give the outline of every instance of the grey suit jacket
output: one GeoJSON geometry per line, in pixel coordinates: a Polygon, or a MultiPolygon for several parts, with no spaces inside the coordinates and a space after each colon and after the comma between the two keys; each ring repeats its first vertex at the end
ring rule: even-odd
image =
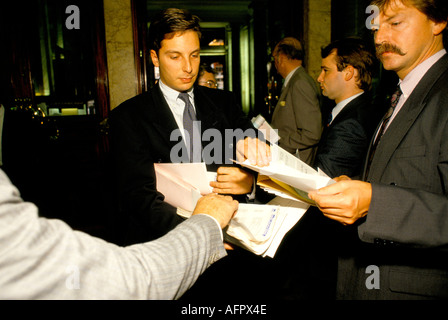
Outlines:
{"type": "Polygon", "coordinates": [[[308,75],[303,67],[299,67],[295,72],[282,92],[273,114],[271,124],[274,129],[277,129],[280,137],[279,145],[289,152],[295,154],[298,149],[300,159],[310,165],[312,165],[319,140],[322,133],[322,118],[320,106],[320,92],[314,80],[308,75]]]}
{"type": "Polygon", "coordinates": [[[358,227],[358,234],[361,242],[354,247],[354,254],[345,259],[341,259],[338,288],[340,298],[381,299],[448,298],[448,201],[447,196],[448,174],[448,56],[447,54],[428,71],[414,90],[382,138],[371,164],[369,175],[366,179],[372,183],[372,199],[368,214],[358,227]],[[366,281],[371,272],[366,273],[366,269],[369,265],[379,267],[380,289],[366,289],[366,281]]]}
{"type": "Polygon", "coordinates": [[[81,232],[74,231],[62,221],[39,218],[36,207],[31,203],[23,202],[18,191],[10,182],[2,170],[0,171],[0,299],[177,299],[190,288],[202,272],[214,262],[226,255],[219,228],[213,220],[205,215],[196,215],[181,224],[165,236],[155,241],[122,248],[81,232]]]}

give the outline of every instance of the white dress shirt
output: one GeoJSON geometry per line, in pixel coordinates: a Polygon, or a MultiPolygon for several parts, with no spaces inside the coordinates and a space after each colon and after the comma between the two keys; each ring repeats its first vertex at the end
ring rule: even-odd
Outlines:
{"type": "MultiPolygon", "coordinates": [[[[185,107],[185,103],[179,97],[180,92],[171,88],[163,83],[160,79],[159,81],[159,85],[162,93],[165,98],[170,109],[182,134],[182,136],[185,140],[184,132],[183,121],[183,115],[185,107]]],[[[190,98],[190,101],[196,113],[194,101],[194,97],[193,88],[187,92],[190,98]]]]}

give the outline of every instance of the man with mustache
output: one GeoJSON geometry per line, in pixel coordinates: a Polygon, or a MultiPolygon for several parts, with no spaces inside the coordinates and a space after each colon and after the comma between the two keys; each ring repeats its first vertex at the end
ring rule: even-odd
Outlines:
{"type": "Polygon", "coordinates": [[[376,0],[371,3],[380,9],[379,22],[374,35],[378,56],[386,70],[392,70],[400,77],[396,93],[392,96],[390,108],[378,127],[369,150],[362,181],[351,180],[347,177],[339,177],[336,184],[310,193],[310,197],[315,200],[324,215],[353,229],[357,235],[348,251],[339,257],[337,293],[339,299],[427,299],[448,298],[448,201],[447,197],[448,171],[448,78],[448,56],[443,44],[448,18],[448,8],[445,0],[376,0]]]}

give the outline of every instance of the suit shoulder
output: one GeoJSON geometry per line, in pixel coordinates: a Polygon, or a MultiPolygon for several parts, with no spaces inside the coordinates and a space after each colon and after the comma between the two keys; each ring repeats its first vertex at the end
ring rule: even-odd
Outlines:
{"type": "Polygon", "coordinates": [[[116,115],[114,114],[134,113],[139,111],[137,110],[143,107],[143,106],[147,106],[152,104],[152,91],[148,91],[148,92],[143,93],[128,99],[120,104],[111,111],[111,116],[116,115]]]}
{"type": "Polygon", "coordinates": [[[292,86],[297,87],[309,86],[310,87],[315,91],[318,93],[318,88],[317,84],[313,79],[307,72],[303,67],[300,67],[290,80],[292,86]]]}

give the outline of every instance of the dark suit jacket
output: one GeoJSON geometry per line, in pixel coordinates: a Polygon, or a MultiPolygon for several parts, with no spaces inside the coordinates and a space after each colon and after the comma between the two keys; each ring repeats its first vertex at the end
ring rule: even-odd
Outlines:
{"type": "MultiPolygon", "coordinates": [[[[337,253],[341,247],[352,241],[352,231],[335,221],[324,217],[317,207],[310,207],[298,224],[289,232],[283,241],[276,256],[276,259],[282,270],[279,277],[280,288],[277,289],[281,297],[298,300],[307,299],[334,299],[336,282],[337,258],[337,253]]],[[[327,174],[333,178],[344,174],[352,177],[361,176],[365,158],[373,132],[379,120],[373,114],[373,107],[369,93],[364,93],[346,105],[334,119],[329,127],[325,127],[316,153],[315,168],[319,167],[327,174]]]]}
{"type": "MultiPolygon", "coordinates": [[[[158,84],[146,93],[137,96],[126,101],[113,110],[110,115],[111,135],[111,151],[113,156],[114,168],[117,178],[118,208],[122,221],[118,223],[120,228],[129,227],[124,244],[146,241],[160,237],[180,223],[182,219],[176,214],[176,209],[164,201],[164,196],[156,190],[154,163],[171,163],[170,154],[173,147],[178,145],[179,141],[170,141],[170,136],[173,130],[178,129],[177,124],[162,94],[158,84]]],[[[212,128],[219,130],[222,134],[223,146],[225,141],[224,136],[225,129],[244,129],[253,128],[251,122],[246,118],[232,93],[198,86],[194,90],[195,104],[197,117],[201,122],[201,133],[212,128]]],[[[207,165],[208,171],[216,171],[220,164],[207,165]]],[[[224,157],[229,154],[222,150],[222,160],[224,164],[224,157]]],[[[203,143],[203,148],[209,142],[203,143]]],[[[230,145],[223,147],[234,148],[230,145]]]]}
{"type": "Polygon", "coordinates": [[[340,259],[338,290],[339,298],[372,299],[401,299],[448,298],[448,201],[447,197],[448,173],[448,55],[444,55],[423,77],[391,124],[379,143],[366,180],[372,182],[372,199],[368,214],[358,227],[359,241],[351,254],[340,259]],[[377,272],[380,289],[366,289],[367,277],[371,275],[372,270],[366,272],[367,266],[375,266],[379,268],[377,272]]]}
{"type": "Polygon", "coordinates": [[[349,102],[333,120],[329,127],[325,127],[319,144],[314,165],[315,168],[319,167],[328,175],[333,178],[342,175],[346,175],[350,177],[361,177],[363,167],[366,155],[373,132],[377,125],[379,120],[375,116],[369,93],[364,93],[350,102],[349,102]]]}

